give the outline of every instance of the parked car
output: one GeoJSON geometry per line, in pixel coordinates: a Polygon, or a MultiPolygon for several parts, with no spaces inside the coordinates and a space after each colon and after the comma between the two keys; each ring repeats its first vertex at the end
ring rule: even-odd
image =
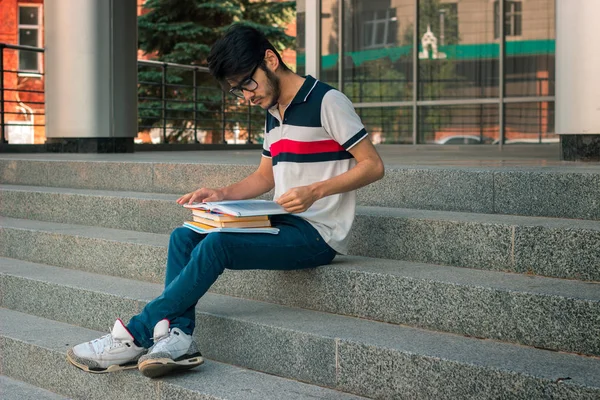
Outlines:
{"type": "Polygon", "coordinates": [[[490,144],[493,142],[493,138],[486,137],[484,136],[482,141],[480,136],[470,135],[457,135],[453,136],[449,136],[435,141],[435,144],[452,145],[486,144],[490,144]]]}

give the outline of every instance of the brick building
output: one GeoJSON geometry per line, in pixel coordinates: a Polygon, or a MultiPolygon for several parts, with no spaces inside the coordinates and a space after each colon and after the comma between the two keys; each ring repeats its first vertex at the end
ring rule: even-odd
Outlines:
{"type": "MultiPolygon", "coordinates": [[[[7,137],[13,143],[44,143],[45,139],[44,128],[45,121],[44,108],[44,59],[41,53],[18,51],[5,48],[2,52],[4,74],[5,100],[5,120],[7,137]]],[[[43,0],[29,0],[25,1],[11,0],[2,0],[0,4],[0,43],[38,47],[44,47],[43,16],[43,0]]]]}

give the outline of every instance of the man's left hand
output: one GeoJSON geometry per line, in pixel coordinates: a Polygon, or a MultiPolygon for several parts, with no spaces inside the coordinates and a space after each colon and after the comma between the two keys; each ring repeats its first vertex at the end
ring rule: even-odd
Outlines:
{"type": "Polygon", "coordinates": [[[300,213],[306,211],[318,198],[314,190],[311,186],[301,186],[290,189],[286,192],[275,201],[287,211],[291,213],[300,213]]]}

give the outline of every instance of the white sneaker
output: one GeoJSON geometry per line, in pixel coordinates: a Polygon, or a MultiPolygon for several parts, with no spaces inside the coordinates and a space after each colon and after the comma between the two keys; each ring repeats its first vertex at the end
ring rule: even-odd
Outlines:
{"type": "Polygon", "coordinates": [[[85,371],[93,373],[105,373],[128,369],[136,368],[139,357],[146,352],[145,348],[134,345],[134,339],[119,318],[115,323],[111,333],[95,340],[77,345],[68,351],[67,356],[68,361],[77,367],[85,371]]]}
{"type": "Polygon", "coordinates": [[[148,353],[140,358],[138,362],[138,367],[142,374],[151,378],[157,377],[176,370],[186,370],[201,365],[204,361],[191,335],[186,334],[178,328],[169,329],[170,325],[169,321],[165,319],[157,323],[154,329],[153,335],[154,345],[150,348],[148,353]]]}

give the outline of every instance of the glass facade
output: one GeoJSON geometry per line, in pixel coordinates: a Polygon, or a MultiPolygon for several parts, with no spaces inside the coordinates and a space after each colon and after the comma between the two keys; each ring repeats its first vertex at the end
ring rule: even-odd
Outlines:
{"type": "MultiPolygon", "coordinates": [[[[320,62],[319,79],[343,91],[354,103],[365,124],[377,143],[442,144],[482,144],[545,143],[559,141],[554,133],[555,29],[555,0],[320,0],[320,62]]],[[[298,45],[298,72],[304,73],[304,22],[306,1],[298,1],[298,45]]]]}

